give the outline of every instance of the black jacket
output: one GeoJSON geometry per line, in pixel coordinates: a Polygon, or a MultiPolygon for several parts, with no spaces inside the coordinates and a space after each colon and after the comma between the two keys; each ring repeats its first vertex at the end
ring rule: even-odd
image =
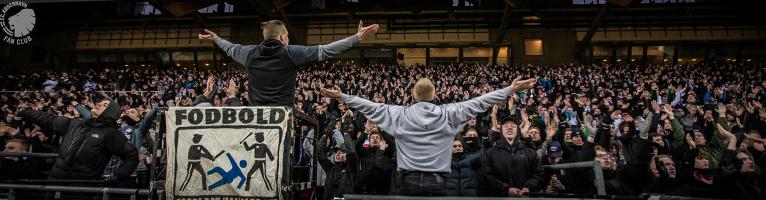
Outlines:
{"type": "Polygon", "coordinates": [[[64,137],[63,142],[59,148],[59,155],[50,173],[50,178],[57,179],[100,179],[106,165],[112,155],[122,158],[123,163],[119,168],[117,174],[118,178],[129,177],[138,164],[138,152],[117,129],[116,122],[120,114],[120,109],[118,104],[113,100],[98,118],[75,119],[59,116],[49,113],[27,109],[21,112],[22,117],[47,130],[54,130],[56,134],[64,137]]]}
{"type": "Polygon", "coordinates": [[[721,183],[721,177],[718,169],[702,170],[694,169],[694,163],[700,149],[689,149],[687,144],[684,143],[679,149],[685,149],[686,151],[682,153],[683,157],[681,161],[675,161],[678,163],[676,169],[678,176],[678,180],[680,184],[679,189],[680,196],[684,196],[704,198],[726,198],[726,196],[721,196],[721,191],[720,189],[724,187],[721,183]],[[708,184],[698,179],[706,177],[712,179],[712,184],[708,184]]]}
{"type": "Polygon", "coordinates": [[[542,165],[535,151],[526,147],[519,141],[509,144],[505,139],[501,139],[496,142],[496,145],[488,149],[486,153],[482,156],[480,172],[480,180],[479,191],[481,195],[492,196],[507,196],[508,188],[514,187],[520,189],[527,188],[531,191],[537,191],[542,184],[544,172],[542,165]]]}
{"type": "Polygon", "coordinates": [[[477,196],[477,189],[478,185],[477,180],[477,173],[480,169],[481,165],[481,157],[482,153],[480,150],[476,152],[466,154],[459,157],[453,154],[451,166],[451,172],[446,176],[447,180],[447,188],[448,196],[477,196]]]}
{"type": "Polygon", "coordinates": [[[681,194],[678,181],[675,180],[677,179],[665,178],[656,178],[655,180],[648,185],[643,188],[643,192],[646,193],[658,194],[671,195],[676,196],[681,194]]]}
{"type": "Polygon", "coordinates": [[[740,174],[741,161],[736,158],[737,151],[727,149],[722,151],[721,161],[722,177],[722,184],[724,184],[723,192],[723,196],[730,197],[734,199],[762,199],[766,194],[766,184],[763,175],[751,174],[740,174]]]}
{"type": "Polygon", "coordinates": [[[350,194],[354,193],[355,179],[358,172],[358,159],[349,135],[344,133],[344,140],[346,148],[348,151],[346,155],[346,162],[342,163],[334,163],[327,158],[327,151],[325,145],[320,145],[318,154],[315,156],[327,175],[324,190],[324,195],[323,199],[327,200],[336,197],[341,197],[345,194],[350,194]]]}
{"type": "MultiPolygon", "coordinates": [[[[637,174],[631,174],[637,172],[637,170],[632,168],[631,169],[617,170],[612,171],[606,170],[603,171],[604,179],[604,183],[606,194],[611,195],[632,196],[636,196],[641,192],[631,183],[632,179],[631,175],[635,176],[637,174]]],[[[649,174],[638,173],[645,176],[649,174]]]]}
{"type": "Polygon", "coordinates": [[[679,196],[695,197],[700,198],[726,198],[726,196],[720,195],[721,191],[720,190],[723,186],[715,182],[718,180],[714,180],[713,184],[707,184],[701,181],[693,180],[695,181],[688,182],[680,185],[678,191],[679,189],[679,196]]]}
{"type": "MultiPolygon", "coordinates": [[[[392,155],[394,151],[390,151],[395,147],[393,145],[389,145],[386,150],[380,150],[378,147],[374,148],[364,147],[363,144],[366,138],[359,138],[357,144],[356,148],[358,151],[361,170],[357,182],[358,191],[363,194],[370,194],[387,195],[390,188],[390,183],[393,169],[396,163],[392,155]]],[[[389,144],[394,144],[390,141],[385,141],[389,144]]]]}
{"type": "MultiPolygon", "coordinates": [[[[596,189],[594,183],[594,171],[590,168],[570,168],[564,170],[566,175],[564,177],[562,182],[566,184],[567,193],[582,194],[596,194],[596,189]]],[[[570,143],[564,143],[563,154],[561,164],[590,161],[594,161],[595,157],[595,152],[594,148],[596,144],[588,141],[584,136],[583,139],[583,146],[577,146],[570,143]]],[[[594,134],[595,140],[594,142],[599,143],[608,147],[605,143],[609,143],[611,136],[608,129],[603,126],[599,126],[598,130],[594,134]]],[[[557,133],[558,141],[564,141],[562,128],[561,127],[557,133]]]]}

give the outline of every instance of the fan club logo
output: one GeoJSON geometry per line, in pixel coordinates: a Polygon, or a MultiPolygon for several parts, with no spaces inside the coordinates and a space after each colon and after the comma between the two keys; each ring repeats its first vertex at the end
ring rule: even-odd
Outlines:
{"type": "Polygon", "coordinates": [[[33,40],[29,35],[33,29],[36,21],[34,10],[27,7],[27,3],[18,1],[14,1],[4,6],[0,15],[0,24],[5,34],[2,41],[14,45],[20,45],[28,43],[33,40]]]}

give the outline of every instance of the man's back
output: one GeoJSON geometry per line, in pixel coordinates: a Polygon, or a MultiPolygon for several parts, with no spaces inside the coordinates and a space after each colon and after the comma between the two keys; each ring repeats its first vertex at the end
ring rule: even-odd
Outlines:
{"type": "Polygon", "coordinates": [[[408,107],[403,107],[399,114],[401,117],[393,119],[394,126],[383,128],[391,131],[392,136],[396,139],[397,155],[397,161],[399,168],[408,170],[446,172],[450,171],[449,166],[451,158],[451,142],[457,132],[458,126],[454,125],[459,122],[455,120],[456,117],[449,116],[445,105],[436,105],[425,102],[421,102],[408,107]],[[432,166],[438,166],[435,170],[432,166]]]}
{"type": "Polygon", "coordinates": [[[298,66],[291,60],[286,46],[276,40],[267,40],[253,49],[244,64],[247,68],[248,72],[249,86],[248,92],[250,105],[263,106],[292,106],[294,103],[294,95],[298,66]]]}
{"type": "Polygon", "coordinates": [[[437,105],[427,102],[420,102],[407,107],[381,104],[353,96],[343,95],[341,101],[360,111],[368,118],[396,138],[397,156],[397,165],[400,170],[431,172],[450,172],[451,152],[452,141],[459,128],[466,124],[469,118],[485,111],[493,105],[506,99],[511,92],[511,88],[505,88],[467,101],[441,105],[437,105]]]}
{"type": "Polygon", "coordinates": [[[429,79],[421,78],[415,85],[413,91],[413,98],[419,102],[408,107],[376,103],[354,96],[343,94],[337,86],[334,90],[322,89],[322,95],[332,98],[337,99],[362,113],[371,121],[396,138],[396,144],[398,172],[395,179],[399,189],[396,193],[400,195],[433,196],[442,196],[447,194],[445,173],[450,172],[452,141],[459,128],[466,124],[469,119],[479,113],[484,112],[495,104],[503,101],[515,91],[530,89],[534,84],[535,78],[522,81],[518,76],[510,86],[466,101],[442,105],[435,105],[429,102],[434,100],[436,88],[429,79]]]}
{"type": "Polygon", "coordinates": [[[221,47],[224,51],[236,61],[246,67],[248,71],[249,86],[248,89],[250,106],[294,106],[297,73],[300,67],[329,58],[340,53],[359,41],[355,35],[328,45],[311,46],[289,45],[285,45],[277,40],[267,40],[258,45],[249,45],[245,46],[234,44],[220,38],[216,40],[216,44],[221,47]]]}

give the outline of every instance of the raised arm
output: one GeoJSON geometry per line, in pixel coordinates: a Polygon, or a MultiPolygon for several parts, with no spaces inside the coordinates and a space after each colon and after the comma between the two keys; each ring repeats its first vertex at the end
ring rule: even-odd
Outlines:
{"type": "Polygon", "coordinates": [[[451,122],[456,125],[464,123],[471,117],[479,113],[484,112],[493,105],[507,99],[513,92],[529,89],[533,86],[536,80],[534,78],[525,80],[521,80],[521,77],[517,77],[510,86],[489,93],[467,101],[445,105],[448,113],[451,117],[450,119],[455,119],[451,122]]]}
{"type": "Polygon", "coordinates": [[[685,86],[684,88],[676,90],[675,92],[674,99],[671,103],[670,105],[672,106],[676,106],[682,102],[682,96],[686,89],[687,89],[685,86]]]}
{"type": "Polygon", "coordinates": [[[92,113],[83,105],[76,102],[73,102],[74,106],[75,106],[75,110],[84,118],[92,118],[92,113]]]}
{"type": "Polygon", "coordinates": [[[405,107],[400,106],[377,103],[359,97],[341,93],[339,88],[337,87],[333,90],[323,88],[321,91],[323,95],[330,98],[337,99],[362,113],[371,121],[391,134],[395,134],[396,132],[391,130],[399,114],[405,107]]]}
{"type": "Polygon", "coordinates": [[[233,107],[242,106],[243,104],[241,100],[236,96],[238,91],[239,91],[239,86],[236,82],[234,78],[230,79],[227,85],[227,88],[225,92],[226,96],[224,105],[227,106],[233,107]]]}
{"type": "Polygon", "coordinates": [[[671,124],[673,132],[673,137],[674,141],[683,141],[685,136],[685,133],[683,127],[678,120],[679,119],[676,119],[672,110],[671,105],[665,104],[663,110],[668,116],[671,121],[671,124]]]}
{"type": "Polygon", "coordinates": [[[157,107],[154,107],[147,113],[139,124],[138,129],[140,134],[145,136],[148,131],[148,127],[150,127],[152,122],[153,122],[156,117],[156,116],[158,109],[157,107]]]}
{"type": "Polygon", "coordinates": [[[215,83],[216,78],[212,75],[209,75],[205,85],[205,87],[203,95],[198,95],[192,104],[193,106],[197,106],[199,104],[207,102],[212,104],[211,100],[218,89],[218,85],[216,84],[215,83]]]}
{"type": "Polygon", "coordinates": [[[37,125],[46,130],[51,130],[55,131],[57,135],[66,135],[68,127],[70,123],[73,119],[61,116],[57,116],[53,114],[41,111],[34,110],[30,109],[25,109],[20,112],[20,116],[25,119],[30,120],[32,123],[37,125]]]}
{"type": "Polygon", "coordinates": [[[329,173],[333,166],[333,162],[328,159],[327,150],[328,146],[328,142],[326,136],[322,136],[319,142],[318,143],[317,151],[316,151],[314,156],[317,160],[317,161],[323,169],[324,169],[325,173],[329,173]]]}
{"type": "Polygon", "coordinates": [[[243,143],[243,144],[245,148],[246,151],[249,151],[255,148],[256,144],[250,145],[248,145],[246,141],[244,142],[243,143]]]}
{"type": "Polygon", "coordinates": [[[648,134],[648,133],[653,122],[654,116],[653,114],[649,114],[644,120],[640,120],[638,123],[638,125],[639,133],[643,135],[644,134],[648,134]]]}
{"type": "MultiPolygon", "coordinates": [[[[725,106],[723,104],[719,104],[718,107],[719,116],[717,119],[717,123],[721,126],[726,130],[730,128],[727,120],[726,119],[726,115],[727,111],[725,106]]],[[[725,146],[724,147],[724,142],[721,138],[717,137],[720,133],[721,132],[717,133],[716,134],[714,130],[714,135],[711,139],[711,145],[710,145],[713,151],[718,151],[722,150],[725,146]]],[[[716,129],[716,131],[720,131],[720,129],[716,129]]]]}
{"type": "Polygon", "coordinates": [[[721,124],[717,124],[717,129],[720,136],[721,137],[727,141],[727,150],[736,150],[736,136],[730,132],[724,127],[721,124]]]}
{"type": "Polygon", "coordinates": [[[325,45],[309,46],[291,45],[287,46],[287,51],[289,56],[296,65],[300,66],[311,63],[325,60],[341,54],[355,44],[375,34],[380,27],[376,24],[365,27],[362,26],[362,21],[360,20],[357,34],[325,45]]]}
{"type": "Polygon", "coordinates": [[[220,37],[215,33],[205,28],[205,34],[199,34],[198,37],[200,40],[207,41],[212,41],[220,48],[230,57],[237,62],[244,65],[250,52],[256,49],[256,46],[251,45],[245,46],[237,44],[234,44],[220,37]]]}
{"type": "Polygon", "coordinates": [[[500,129],[498,123],[497,114],[498,110],[497,106],[493,106],[492,112],[491,115],[491,126],[490,130],[496,132],[500,132],[500,129]]]}
{"type": "Polygon", "coordinates": [[[355,167],[351,167],[349,168],[351,172],[351,173],[355,174],[358,172],[359,168],[355,166],[358,166],[359,160],[356,150],[356,149],[350,136],[350,134],[343,134],[344,141],[343,144],[347,150],[347,155],[346,153],[347,161],[350,165],[348,166],[353,166],[355,167]]]}

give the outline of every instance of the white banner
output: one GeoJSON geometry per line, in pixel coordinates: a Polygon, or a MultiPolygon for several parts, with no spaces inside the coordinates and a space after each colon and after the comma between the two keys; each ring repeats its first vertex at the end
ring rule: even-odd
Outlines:
{"type": "Polygon", "coordinates": [[[289,137],[292,112],[290,108],[282,107],[171,107],[166,114],[168,157],[166,191],[169,199],[280,199],[283,176],[289,167],[289,137]]]}

